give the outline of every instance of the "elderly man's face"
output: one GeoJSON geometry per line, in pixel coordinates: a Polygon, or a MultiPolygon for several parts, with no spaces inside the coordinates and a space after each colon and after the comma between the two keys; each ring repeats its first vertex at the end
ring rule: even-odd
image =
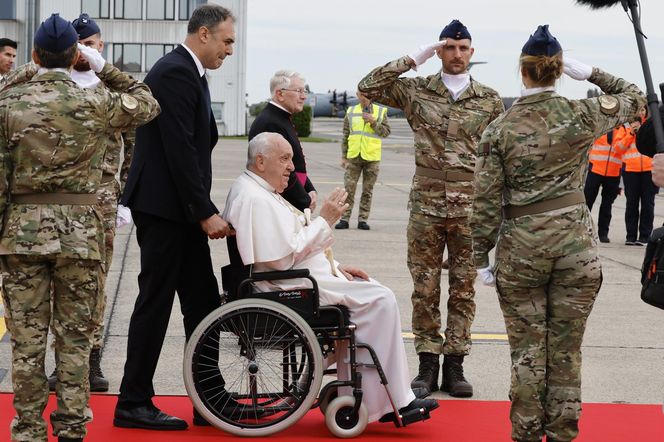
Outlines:
{"type": "Polygon", "coordinates": [[[298,77],[293,77],[288,88],[278,89],[275,93],[277,103],[284,107],[289,113],[294,114],[301,112],[307,97],[304,81],[298,77]]]}
{"type": "Polygon", "coordinates": [[[471,39],[465,39],[457,40],[448,38],[446,44],[435,51],[442,60],[443,68],[444,73],[455,75],[464,73],[467,69],[471,58],[474,52],[474,48],[471,47],[471,39]]]}
{"type": "Polygon", "coordinates": [[[10,46],[5,46],[0,49],[0,75],[8,74],[12,69],[16,56],[16,49],[10,46]]]}
{"type": "Polygon", "coordinates": [[[267,151],[265,155],[260,154],[258,161],[258,169],[262,178],[266,180],[278,193],[282,193],[287,187],[290,175],[294,169],[294,165],[292,161],[293,153],[291,145],[284,139],[282,138],[277,140],[273,147],[267,151]]]}

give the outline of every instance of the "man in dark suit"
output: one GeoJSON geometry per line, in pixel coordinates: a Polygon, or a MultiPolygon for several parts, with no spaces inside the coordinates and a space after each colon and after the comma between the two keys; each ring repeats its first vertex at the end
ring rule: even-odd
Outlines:
{"type": "Polygon", "coordinates": [[[138,278],[139,292],[129,326],[126,363],[114,420],[114,426],[163,430],[180,430],[188,427],[185,421],[162,412],[151,403],[154,392],[152,381],[163,343],[176,290],[182,307],[185,331],[187,339],[202,319],[220,305],[219,288],[213,271],[208,240],[222,238],[231,233],[231,228],[220,216],[210,197],[211,183],[211,152],[218,138],[215,120],[212,113],[205,69],[218,69],[225,57],[232,54],[234,39],[234,18],[228,9],[215,5],[202,5],[193,12],[188,24],[188,33],[184,43],[159,60],[150,71],[145,80],[163,110],[159,117],[137,131],[135,153],[121,203],[131,208],[141,252],[141,270],[138,278]]]}
{"type": "Polygon", "coordinates": [[[307,174],[305,159],[301,144],[291,119],[291,115],[302,111],[307,94],[304,79],[298,72],[287,70],[280,70],[275,73],[270,82],[271,100],[252,124],[249,133],[249,141],[261,132],[273,132],[281,134],[289,143],[293,150],[293,161],[295,169],[291,174],[288,185],[281,195],[294,206],[300,210],[307,208],[315,210],[317,193],[307,174]]]}

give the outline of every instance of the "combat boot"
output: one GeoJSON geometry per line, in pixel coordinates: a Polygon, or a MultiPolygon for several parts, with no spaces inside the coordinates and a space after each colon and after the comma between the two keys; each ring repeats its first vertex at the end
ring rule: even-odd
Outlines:
{"type": "Polygon", "coordinates": [[[463,355],[445,355],[444,358],[442,367],[443,373],[443,382],[441,386],[442,391],[448,392],[452,397],[471,397],[473,394],[473,389],[471,384],[465,379],[462,365],[464,357],[463,355]]]}
{"type": "Polygon", "coordinates": [[[419,367],[418,374],[411,383],[411,387],[418,398],[426,397],[429,394],[438,390],[438,380],[440,368],[439,355],[426,352],[418,353],[419,359],[419,367]]]}
{"type": "Polygon", "coordinates": [[[90,392],[107,392],[109,388],[109,382],[104,376],[100,366],[101,360],[101,349],[92,349],[90,356],[90,369],[89,373],[90,387],[90,392]]]}
{"type": "Polygon", "coordinates": [[[48,380],[49,391],[55,391],[56,387],[57,379],[57,373],[55,368],[54,367],[53,371],[47,380],[48,380]]]}

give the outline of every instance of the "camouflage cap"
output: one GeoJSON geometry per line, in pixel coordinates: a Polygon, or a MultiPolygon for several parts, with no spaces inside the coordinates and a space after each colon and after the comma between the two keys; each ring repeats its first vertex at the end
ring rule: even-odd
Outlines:
{"type": "Polygon", "coordinates": [[[78,35],[70,22],[60,17],[58,13],[54,13],[42,23],[37,30],[34,37],[34,45],[49,52],[55,53],[59,53],[72,46],[78,41],[78,35]]]}

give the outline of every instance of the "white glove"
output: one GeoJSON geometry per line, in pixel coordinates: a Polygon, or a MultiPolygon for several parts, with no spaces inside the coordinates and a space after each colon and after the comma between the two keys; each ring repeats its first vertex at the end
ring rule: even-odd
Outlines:
{"type": "Polygon", "coordinates": [[[120,204],[118,206],[116,221],[116,227],[119,228],[132,222],[131,212],[129,208],[120,204]]]}
{"type": "Polygon", "coordinates": [[[413,67],[413,70],[417,70],[417,66],[421,65],[434,55],[437,49],[447,44],[445,39],[428,45],[420,46],[417,50],[412,53],[407,55],[415,62],[416,67],[413,67]]]}
{"type": "Polygon", "coordinates": [[[93,71],[97,73],[101,72],[106,62],[102,55],[96,49],[85,46],[79,43],[78,48],[81,53],[83,57],[88,63],[93,71]]]}
{"type": "Polygon", "coordinates": [[[590,66],[574,59],[568,57],[564,57],[563,61],[564,67],[564,73],[570,77],[576,80],[583,81],[588,79],[591,75],[593,70],[592,66],[590,66]]]}
{"type": "Polygon", "coordinates": [[[494,275],[492,266],[487,266],[489,267],[478,269],[477,268],[477,272],[483,284],[489,286],[495,286],[495,275],[494,275]]]}

